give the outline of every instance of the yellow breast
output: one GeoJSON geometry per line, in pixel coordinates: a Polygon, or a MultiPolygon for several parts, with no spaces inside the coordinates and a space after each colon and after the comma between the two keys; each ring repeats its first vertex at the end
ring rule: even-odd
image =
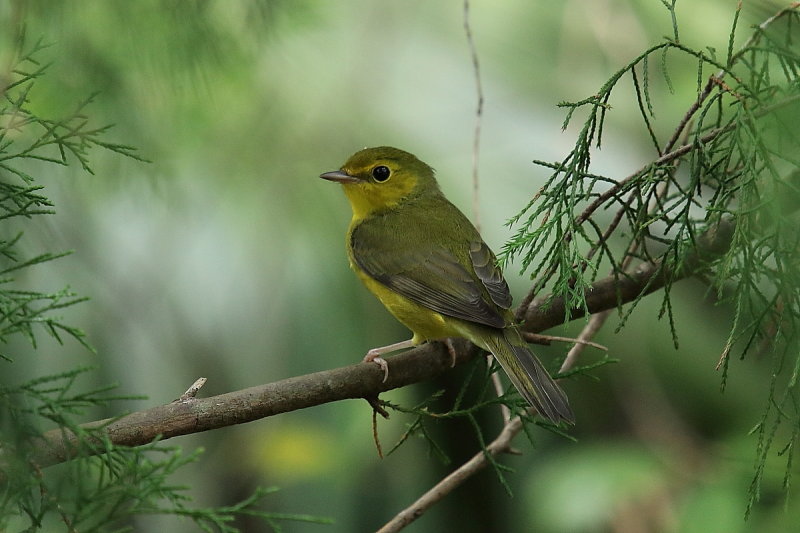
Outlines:
{"type": "Polygon", "coordinates": [[[379,282],[375,280],[361,270],[352,260],[351,266],[368,290],[376,296],[393,316],[413,332],[413,340],[415,345],[428,340],[441,339],[454,336],[463,336],[458,324],[460,320],[440,314],[416,303],[401,295],[379,282]]]}

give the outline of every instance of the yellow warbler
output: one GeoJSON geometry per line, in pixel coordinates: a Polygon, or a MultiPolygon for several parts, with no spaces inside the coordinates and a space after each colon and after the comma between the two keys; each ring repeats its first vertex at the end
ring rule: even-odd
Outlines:
{"type": "Polygon", "coordinates": [[[518,390],[540,414],[555,423],[575,421],[566,396],[529,349],[513,319],[510,293],[494,255],[467,218],[443,196],[435,179],[433,169],[410,153],[391,147],[377,147],[362,150],[351,156],[340,170],[321,174],[321,178],[340,183],[351,205],[353,214],[347,235],[347,250],[351,266],[365,285],[395,317],[413,332],[413,339],[369,351],[365,360],[380,363],[386,372],[388,368],[382,354],[428,341],[460,336],[492,353],[518,390]]]}

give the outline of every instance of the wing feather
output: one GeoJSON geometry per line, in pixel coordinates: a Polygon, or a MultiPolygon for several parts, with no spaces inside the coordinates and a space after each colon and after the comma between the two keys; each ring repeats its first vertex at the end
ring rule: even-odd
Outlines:
{"type": "Polygon", "coordinates": [[[512,302],[512,298],[509,289],[494,255],[488,247],[483,241],[473,241],[470,246],[470,257],[476,274],[481,281],[488,292],[493,302],[504,309],[510,309],[512,302]]]}
{"type": "Polygon", "coordinates": [[[393,233],[390,239],[386,239],[387,232],[393,228],[381,227],[381,220],[363,222],[352,230],[350,246],[353,260],[369,276],[413,301],[442,314],[498,328],[502,328],[508,325],[505,311],[511,306],[511,297],[506,283],[491,251],[473,229],[476,241],[460,243],[449,241],[450,247],[434,236],[428,235],[423,239],[411,232],[400,231],[393,233]],[[451,250],[454,246],[463,248],[464,265],[451,250]]]}

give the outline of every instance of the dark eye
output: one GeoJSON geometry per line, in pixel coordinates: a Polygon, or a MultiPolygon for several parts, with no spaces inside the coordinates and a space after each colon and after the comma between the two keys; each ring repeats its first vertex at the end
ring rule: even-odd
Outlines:
{"type": "Polygon", "coordinates": [[[381,165],[375,167],[372,171],[372,175],[373,179],[377,182],[384,182],[389,178],[391,174],[391,170],[386,166],[381,165]]]}

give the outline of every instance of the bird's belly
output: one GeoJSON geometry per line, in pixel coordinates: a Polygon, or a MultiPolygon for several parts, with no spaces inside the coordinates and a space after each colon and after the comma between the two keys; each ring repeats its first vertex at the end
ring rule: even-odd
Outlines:
{"type": "Polygon", "coordinates": [[[459,337],[464,336],[459,330],[456,323],[461,321],[452,317],[448,317],[423,306],[401,295],[373,279],[364,273],[359,271],[358,276],[369,290],[380,300],[390,313],[414,333],[414,342],[419,343],[429,340],[442,339],[448,337],[459,337]]]}

